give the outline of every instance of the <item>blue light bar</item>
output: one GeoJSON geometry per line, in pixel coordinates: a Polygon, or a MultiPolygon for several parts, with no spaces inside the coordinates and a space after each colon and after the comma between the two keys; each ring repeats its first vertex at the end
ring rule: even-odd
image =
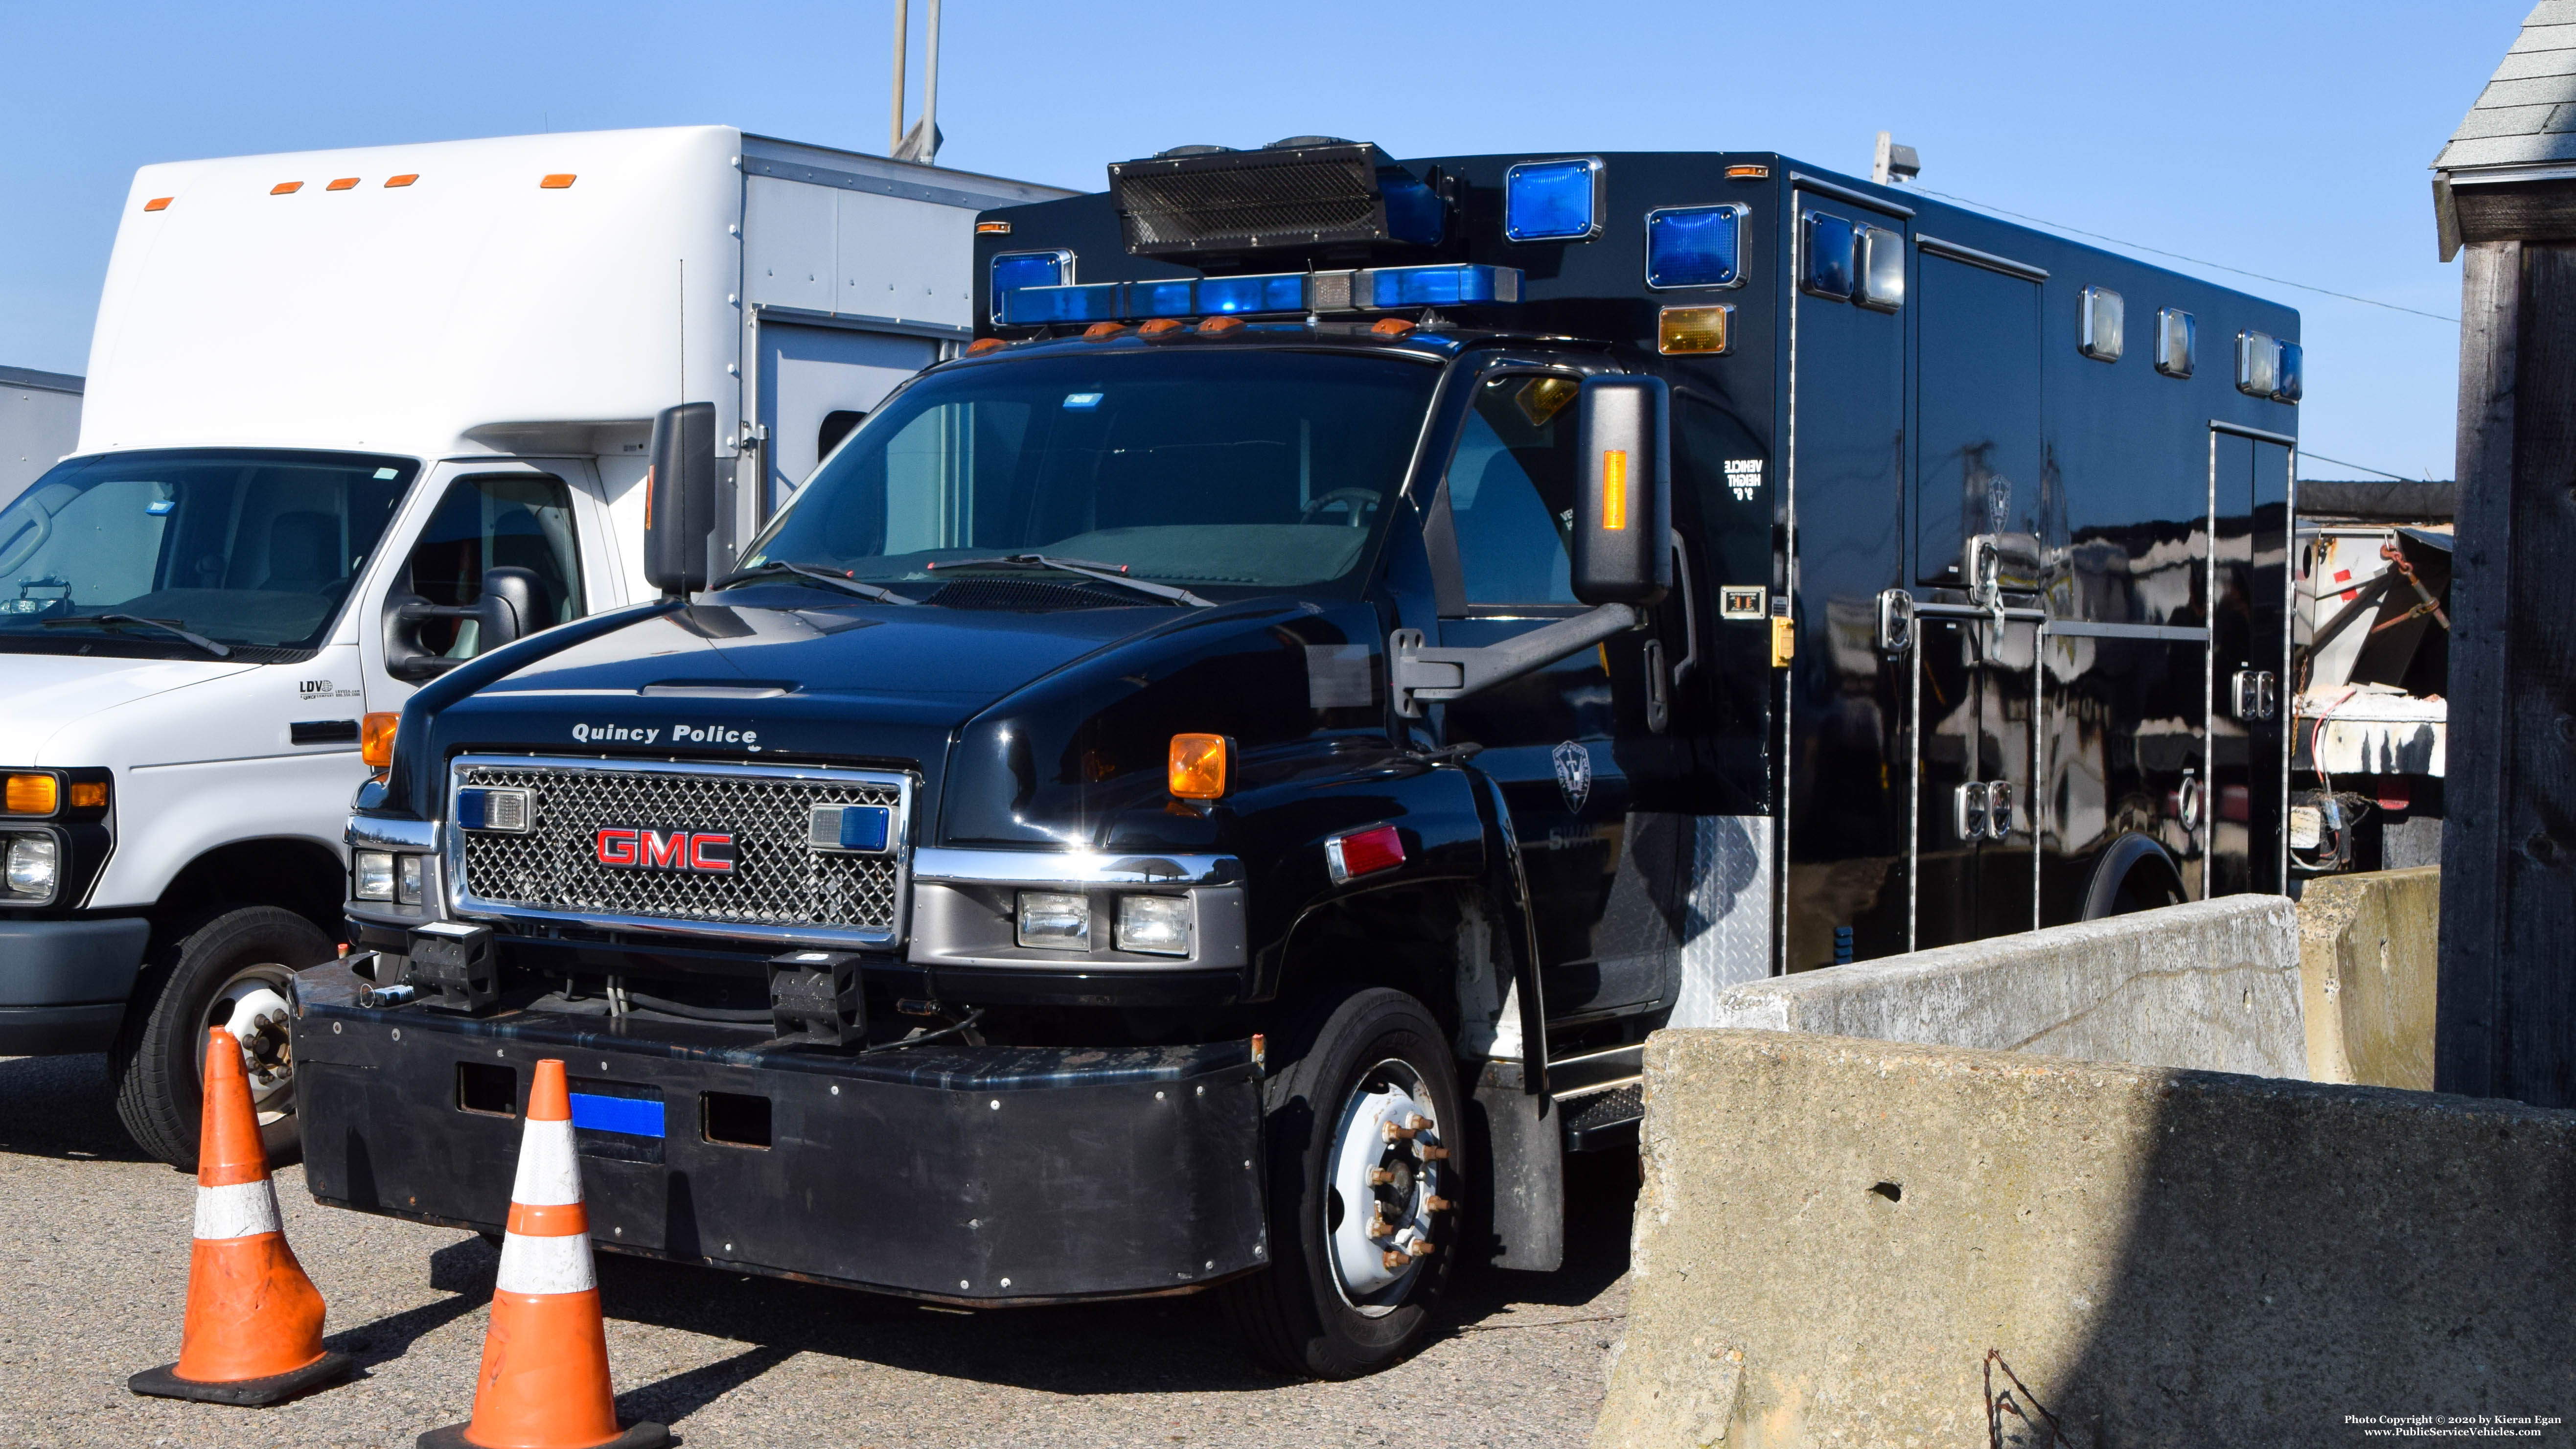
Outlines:
{"type": "Polygon", "coordinates": [[[1122,315],[1120,293],[1126,289],[1120,283],[1101,283],[1072,286],[1025,287],[997,293],[997,321],[1006,325],[1025,326],[1092,322],[1115,319],[1122,315]]]}
{"type": "Polygon", "coordinates": [[[578,1130],[610,1132],[635,1136],[659,1138],[667,1136],[664,1103],[659,1097],[628,1097],[571,1091],[568,1095],[573,1126],[578,1130]]]}
{"type": "Polygon", "coordinates": [[[1127,303],[1119,310],[1119,315],[1138,317],[1180,317],[1194,314],[1197,310],[1194,304],[1193,284],[1190,278],[1129,283],[1127,303]]]}
{"type": "Polygon", "coordinates": [[[1002,321],[1003,297],[1007,292],[1036,287],[1053,287],[1071,284],[1074,279],[1075,254],[1068,249],[996,254],[990,262],[990,291],[995,322],[1002,321]]]}
{"type": "Polygon", "coordinates": [[[1745,207],[1733,204],[1658,209],[1647,213],[1647,283],[1651,288],[1726,287],[1740,284],[1740,229],[1745,207]]]}
{"type": "Polygon", "coordinates": [[[1305,275],[1291,273],[1202,279],[1197,285],[1198,311],[1211,315],[1305,311],[1305,275]]]}
{"type": "Polygon", "coordinates": [[[1603,163],[1596,157],[1515,164],[1507,170],[1505,180],[1505,235],[1514,242],[1587,240],[1601,233],[1601,198],[1604,176],[1603,163]]]}
{"type": "Polygon", "coordinates": [[[1479,265],[1428,265],[1422,266],[1372,269],[1364,274],[1368,280],[1368,305],[1378,308],[1519,302],[1521,275],[1518,269],[1479,265]]]}

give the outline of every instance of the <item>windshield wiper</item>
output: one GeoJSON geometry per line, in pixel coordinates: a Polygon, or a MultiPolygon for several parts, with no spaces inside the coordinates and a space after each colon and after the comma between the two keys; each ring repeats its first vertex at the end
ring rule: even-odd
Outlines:
{"type": "Polygon", "coordinates": [[[1130,577],[1124,574],[1122,566],[1079,560],[1068,560],[1035,553],[1025,553],[986,559],[938,561],[926,565],[926,569],[1010,566],[1045,568],[1127,587],[1152,596],[1198,607],[1216,607],[1215,603],[1186,589],[1130,577]]]}
{"type": "Polygon", "coordinates": [[[735,571],[718,580],[713,587],[719,589],[750,579],[788,574],[823,584],[879,602],[912,606],[921,602],[896,591],[790,561],[772,560],[735,571]]]}
{"type": "Polygon", "coordinates": [[[95,615],[62,617],[42,620],[42,626],[48,628],[70,627],[91,624],[113,627],[138,627],[158,631],[180,639],[219,658],[228,658],[233,651],[226,645],[169,622],[125,613],[107,613],[95,615]]]}

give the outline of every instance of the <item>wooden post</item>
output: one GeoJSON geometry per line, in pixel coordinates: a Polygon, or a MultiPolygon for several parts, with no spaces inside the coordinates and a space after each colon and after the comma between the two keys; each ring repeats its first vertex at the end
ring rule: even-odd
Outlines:
{"type": "Polygon", "coordinates": [[[2576,243],[2487,239],[2466,247],[2457,447],[2459,494],[2452,614],[2435,1089],[2551,1107],[2576,1107],[2576,243]]]}

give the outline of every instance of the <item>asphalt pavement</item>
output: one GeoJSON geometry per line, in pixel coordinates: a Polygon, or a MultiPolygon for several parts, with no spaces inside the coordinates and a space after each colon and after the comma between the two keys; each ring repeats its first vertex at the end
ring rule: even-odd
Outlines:
{"type": "MultiPolygon", "coordinates": [[[[1417,1357],[1362,1382],[1322,1383],[1283,1379],[1244,1360],[1215,1308],[1199,1298],[967,1313],[841,1290],[602,1254],[599,1270],[620,1415],[663,1420],[690,1446],[1153,1446],[1581,1445],[1600,1403],[1605,1356],[1622,1327],[1634,1164],[1609,1154],[1574,1159],[1567,1268],[1548,1275],[1484,1271],[1453,1296],[1436,1336],[1417,1357]]],[[[103,1058],[0,1059],[0,1394],[0,1446],[411,1446],[418,1432],[467,1417],[498,1253],[476,1236],[317,1206],[292,1166],[277,1174],[289,1240],[328,1302],[327,1345],[357,1356],[358,1380],[273,1409],[251,1410],[137,1398],[124,1387],[128,1375],[177,1357],[195,1180],[141,1156],[115,1121],[103,1058]]]]}

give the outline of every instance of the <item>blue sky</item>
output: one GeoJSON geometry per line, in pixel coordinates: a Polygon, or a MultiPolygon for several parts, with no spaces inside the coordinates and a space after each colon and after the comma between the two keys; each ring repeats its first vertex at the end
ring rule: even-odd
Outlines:
{"type": "MultiPolygon", "coordinates": [[[[1951,195],[2330,290],[2456,317],[2459,271],[2437,262],[2426,167],[2516,33],[2527,0],[2164,0],[2151,4],[1668,1],[1194,4],[949,0],[940,79],[943,164],[1096,190],[1107,162],[1194,140],[1249,145],[1308,131],[1371,139],[1400,154],[1757,147],[1864,173],[1879,128],[1920,148],[1924,185],[1951,195]]],[[[825,3],[179,5],[0,1],[0,363],[79,373],[125,186],[137,165],[166,159],[541,131],[709,122],[866,151],[885,146],[892,0],[825,3]]],[[[2452,475],[2457,329],[2446,323],[2209,270],[2204,275],[2300,308],[2309,358],[2302,438],[2312,453],[2409,476],[2452,475]]],[[[925,0],[913,0],[916,108],[925,0]]],[[[2306,476],[2361,476],[2355,469],[2309,459],[2306,476]]]]}

